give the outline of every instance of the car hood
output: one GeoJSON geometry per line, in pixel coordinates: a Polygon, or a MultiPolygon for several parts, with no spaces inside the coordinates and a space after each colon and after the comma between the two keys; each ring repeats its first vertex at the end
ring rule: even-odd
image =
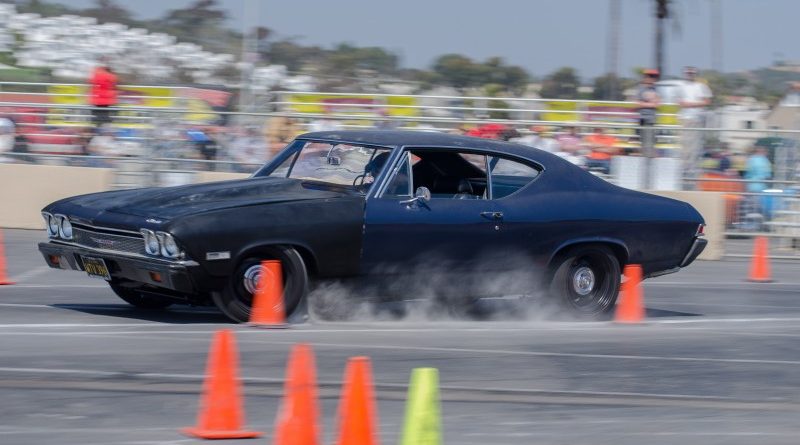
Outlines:
{"type": "Polygon", "coordinates": [[[107,192],[81,196],[69,199],[69,204],[81,207],[85,210],[94,210],[99,213],[109,212],[168,220],[181,216],[229,208],[268,203],[317,199],[335,198],[346,194],[344,190],[335,189],[294,179],[263,177],[162,188],[152,188],[107,192]]]}

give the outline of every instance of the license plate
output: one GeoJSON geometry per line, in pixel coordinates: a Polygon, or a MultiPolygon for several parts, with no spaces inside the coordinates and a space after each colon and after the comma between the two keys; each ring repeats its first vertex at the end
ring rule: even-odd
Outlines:
{"type": "Polygon", "coordinates": [[[107,267],[103,259],[99,258],[91,257],[81,256],[85,272],[90,276],[95,277],[102,278],[106,280],[111,280],[111,278],[107,267]]]}

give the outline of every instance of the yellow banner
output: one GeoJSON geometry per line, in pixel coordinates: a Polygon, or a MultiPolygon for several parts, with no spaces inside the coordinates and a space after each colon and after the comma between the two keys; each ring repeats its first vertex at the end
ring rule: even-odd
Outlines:
{"type": "Polygon", "coordinates": [[[420,115],[417,108],[403,108],[403,106],[416,106],[416,99],[412,96],[398,96],[386,97],[374,95],[336,95],[314,94],[293,94],[288,96],[287,101],[291,103],[290,110],[300,113],[321,114],[377,115],[385,112],[387,116],[407,117],[420,115]]]}

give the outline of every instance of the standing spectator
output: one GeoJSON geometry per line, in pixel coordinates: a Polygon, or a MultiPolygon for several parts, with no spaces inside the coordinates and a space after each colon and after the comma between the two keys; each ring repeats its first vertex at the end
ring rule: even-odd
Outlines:
{"type": "Polygon", "coordinates": [[[578,134],[576,127],[565,127],[566,133],[562,133],[557,136],[556,139],[560,146],[561,151],[574,155],[579,154],[583,146],[581,137],[578,134]]]}
{"type": "Polygon", "coordinates": [[[653,157],[655,145],[655,133],[653,127],[656,122],[657,108],[660,104],[660,99],[655,87],[655,82],[659,79],[659,74],[658,70],[652,69],[643,70],[640,86],[637,92],[637,105],[639,113],[639,124],[641,128],[639,132],[642,150],[642,154],[647,157],[653,157]]]}
{"type": "Polygon", "coordinates": [[[620,141],[612,135],[605,134],[604,129],[600,127],[596,127],[592,134],[586,136],[584,140],[585,145],[590,151],[586,157],[586,167],[590,170],[608,174],[610,171],[611,158],[621,152],[617,146],[620,141]]]}
{"type": "Polygon", "coordinates": [[[529,133],[524,136],[519,137],[512,141],[520,144],[525,145],[533,147],[538,147],[540,140],[540,134],[543,130],[543,127],[539,126],[530,126],[529,133]]]}
{"type": "MultiPolygon", "coordinates": [[[[705,128],[705,110],[711,104],[712,93],[708,86],[697,79],[697,68],[688,65],[684,70],[684,81],[678,92],[678,102],[681,108],[679,115],[683,128],[705,128]]],[[[703,153],[703,133],[699,130],[685,130],[682,136],[683,147],[682,158],[685,176],[692,177],[696,175],[699,161],[703,153]]]]}
{"type": "Polygon", "coordinates": [[[111,122],[111,113],[109,107],[116,105],[117,101],[117,77],[111,70],[107,63],[106,59],[102,59],[100,65],[95,68],[90,80],[91,87],[90,96],[90,102],[92,106],[93,121],[96,128],[111,122]]]}
{"type": "Polygon", "coordinates": [[[747,182],[747,188],[748,192],[756,193],[761,192],[768,188],[766,182],[760,182],[770,179],[772,175],[772,167],[770,162],[766,155],[766,148],[757,145],[753,150],[752,154],[747,159],[745,174],[745,179],[752,182],[747,182]]]}

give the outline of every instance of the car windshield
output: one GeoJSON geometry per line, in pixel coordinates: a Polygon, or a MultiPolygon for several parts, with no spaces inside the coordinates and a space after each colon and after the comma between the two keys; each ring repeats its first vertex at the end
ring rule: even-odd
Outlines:
{"type": "Polygon", "coordinates": [[[305,141],[302,146],[294,155],[289,157],[268,175],[275,177],[283,177],[317,181],[341,185],[351,185],[365,192],[381,171],[389,156],[390,149],[364,146],[354,144],[305,141]]]}

